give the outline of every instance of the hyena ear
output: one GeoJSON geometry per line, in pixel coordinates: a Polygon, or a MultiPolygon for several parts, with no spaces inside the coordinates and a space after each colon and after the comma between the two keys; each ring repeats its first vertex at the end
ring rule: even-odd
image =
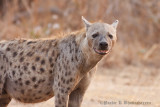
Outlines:
{"type": "Polygon", "coordinates": [[[88,29],[91,25],[92,24],[88,21],[82,16],[82,19],[85,25],[86,29],[87,31],[88,29]]]}
{"type": "Polygon", "coordinates": [[[116,29],[118,25],[119,21],[117,20],[115,21],[111,24],[115,29],[116,29]]]}

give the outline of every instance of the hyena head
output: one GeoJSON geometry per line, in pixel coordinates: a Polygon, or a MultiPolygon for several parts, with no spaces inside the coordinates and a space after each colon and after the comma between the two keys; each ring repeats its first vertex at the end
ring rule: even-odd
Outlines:
{"type": "Polygon", "coordinates": [[[97,22],[95,23],[91,23],[88,21],[82,16],[82,19],[85,25],[86,31],[86,36],[88,43],[90,49],[91,47],[91,51],[98,55],[103,55],[101,56],[105,55],[110,52],[110,51],[115,43],[117,38],[116,35],[116,29],[118,24],[118,20],[117,20],[111,24],[97,22]]]}

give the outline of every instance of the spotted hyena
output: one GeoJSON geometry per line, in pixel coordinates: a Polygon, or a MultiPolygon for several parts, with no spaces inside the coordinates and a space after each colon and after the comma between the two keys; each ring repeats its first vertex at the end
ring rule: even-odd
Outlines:
{"type": "Polygon", "coordinates": [[[25,40],[25,39],[6,41],[1,41],[0,44],[0,107],[4,107],[8,105],[12,98],[24,103],[36,103],[41,102],[47,100],[55,95],[55,107],[80,107],[84,94],[90,83],[92,77],[95,71],[95,67],[98,62],[106,55],[110,52],[112,48],[116,41],[116,28],[118,24],[118,21],[116,21],[112,24],[100,23],[101,22],[92,23],[88,22],[85,18],[81,17],[85,25],[85,29],[81,30],[77,32],[71,33],[66,36],[62,38],[54,39],[49,39],[25,40]]]}

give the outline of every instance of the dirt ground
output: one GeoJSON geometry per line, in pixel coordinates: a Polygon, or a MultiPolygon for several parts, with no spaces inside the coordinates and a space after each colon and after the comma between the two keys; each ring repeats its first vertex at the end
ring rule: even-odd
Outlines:
{"type": "MultiPolygon", "coordinates": [[[[82,107],[108,107],[106,106],[113,107],[137,107],[135,106],[142,107],[160,107],[160,99],[158,99],[160,94],[160,84],[159,86],[160,75],[158,75],[160,70],[160,68],[151,67],[143,66],[145,67],[140,66],[136,66],[130,65],[124,68],[114,69],[115,68],[110,69],[104,68],[99,67],[93,80],[90,86],[85,95],[82,105],[82,107]],[[134,104],[132,103],[137,103],[135,102],[139,102],[142,104],[134,104]],[[131,103],[126,103],[126,102],[130,102],[131,103]]],[[[23,104],[14,100],[12,100],[8,107],[53,107],[54,103],[54,96],[53,98],[45,102],[34,104],[23,104]]]]}

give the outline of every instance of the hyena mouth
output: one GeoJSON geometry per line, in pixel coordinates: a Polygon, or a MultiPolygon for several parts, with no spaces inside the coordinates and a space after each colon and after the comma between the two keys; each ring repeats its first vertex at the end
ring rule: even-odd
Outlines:
{"type": "Polygon", "coordinates": [[[94,47],[94,51],[99,54],[102,55],[104,55],[108,53],[110,51],[108,50],[99,50],[95,48],[94,47]]]}

